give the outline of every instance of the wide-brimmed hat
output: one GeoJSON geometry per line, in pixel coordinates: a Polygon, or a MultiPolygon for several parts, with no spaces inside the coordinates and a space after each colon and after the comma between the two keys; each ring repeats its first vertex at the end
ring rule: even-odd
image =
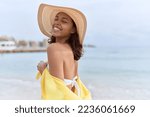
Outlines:
{"type": "Polygon", "coordinates": [[[70,16],[75,23],[77,28],[78,36],[79,34],[79,38],[81,45],[83,42],[83,40],[85,35],[87,24],[86,19],[83,13],[76,9],[65,7],[56,6],[45,4],[40,4],[38,12],[38,22],[41,32],[45,35],[49,37],[50,37],[53,35],[51,34],[52,26],[55,16],[60,12],[63,12],[70,16]]]}

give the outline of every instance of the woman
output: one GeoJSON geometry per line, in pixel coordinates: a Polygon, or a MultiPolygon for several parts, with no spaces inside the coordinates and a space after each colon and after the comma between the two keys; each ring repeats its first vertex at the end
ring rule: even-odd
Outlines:
{"type": "Polygon", "coordinates": [[[45,4],[41,4],[39,8],[38,17],[38,21],[41,32],[47,36],[51,38],[50,44],[49,45],[47,49],[48,61],[48,63],[44,62],[40,62],[37,67],[38,67],[39,72],[37,76],[37,78],[42,77],[41,83],[42,95],[42,99],[91,99],[90,93],[88,90],[81,81],[78,74],[78,61],[82,55],[83,48],[82,44],[86,29],[86,20],[84,15],[79,11],[75,9],[63,7],[53,6],[45,4]],[[48,64],[49,68],[47,66],[48,64]]]}

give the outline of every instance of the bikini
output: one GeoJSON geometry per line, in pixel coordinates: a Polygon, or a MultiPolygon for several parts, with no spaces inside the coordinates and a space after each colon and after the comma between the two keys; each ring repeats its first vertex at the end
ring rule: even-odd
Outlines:
{"type": "Polygon", "coordinates": [[[71,85],[71,89],[72,87],[76,87],[75,88],[77,91],[77,95],[80,96],[80,89],[76,80],[77,80],[78,77],[76,75],[72,80],[68,79],[64,79],[65,84],[67,85],[71,85]]]}

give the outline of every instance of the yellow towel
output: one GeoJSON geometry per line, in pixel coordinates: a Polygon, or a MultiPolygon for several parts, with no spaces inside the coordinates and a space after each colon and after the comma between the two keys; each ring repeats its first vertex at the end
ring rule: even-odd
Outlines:
{"type": "Polygon", "coordinates": [[[47,68],[43,71],[42,76],[39,71],[36,77],[37,81],[41,76],[41,96],[42,99],[51,100],[76,100],[87,99],[91,99],[91,95],[89,91],[84,85],[81,81],[79,77],[78,76],[77,82],[80,88],[80,96],[77,95],[77,91],[75,88],[75,92],[72,92],[61,79],[58,78],[53,76],[49,73],[48,69],[47,68]]]}

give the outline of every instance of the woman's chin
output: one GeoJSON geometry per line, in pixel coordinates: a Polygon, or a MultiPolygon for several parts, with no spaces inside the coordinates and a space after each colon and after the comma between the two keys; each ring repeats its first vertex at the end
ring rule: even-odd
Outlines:
{"type": "Polygon", "coordinates": [[[61,37],[61,35],[57,33],[52,33],[52,36],[57,37],[61,37]]]}

